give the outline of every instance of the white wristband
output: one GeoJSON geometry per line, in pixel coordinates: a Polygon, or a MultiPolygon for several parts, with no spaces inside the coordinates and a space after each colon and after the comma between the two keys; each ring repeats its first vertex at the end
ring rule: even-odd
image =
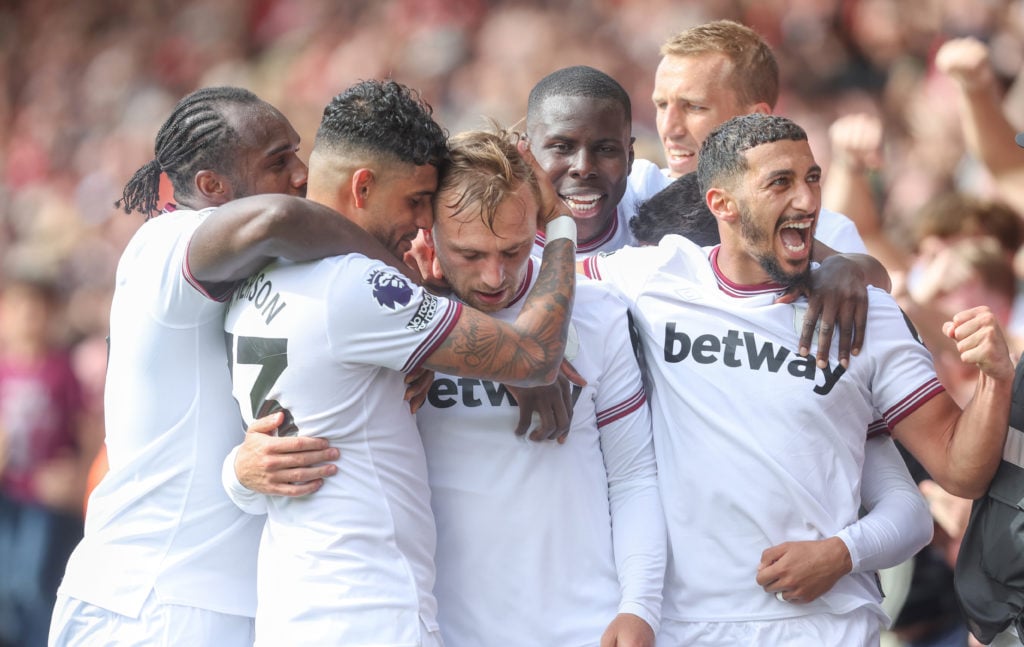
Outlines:
{"type": "Polygon", "coordinates": [[[576,224],[572,217],[567,215],[561,215],[546,224],[545,242],[548,243],[558,239],[567,239],[571,241],[575,247],[577,243],[577,229],[576,224]]]}

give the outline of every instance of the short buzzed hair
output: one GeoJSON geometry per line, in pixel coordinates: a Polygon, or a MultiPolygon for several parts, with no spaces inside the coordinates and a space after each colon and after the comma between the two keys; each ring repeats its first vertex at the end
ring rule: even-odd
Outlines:
{"type": "Polygon", "coordinates": [[[515,147],[520,136],[510,131],[495,128],[491,130],[477,130],[464,132],[452,137],[449,143],[449,158],[441,167],[438,191],[434,195],[435,204],[443,195],[448,199],[451,192],[455,201],[444,205],[454,210],[453,217],[473,208],[478,208],[484,224],[493,232],[495,216],[499,207],[506,198],[518,191],[524,183],[530,186],[535,200],[540,205],[540,194],[537,180],[529,164],[521,156],[515,147]]]}
{"type": "Polygon", "coordinates": [[[692,57],[713,53],[724,54],[732,63],[732,89],[741,103],[749,105],[765,102],[774,110],[779,94],[779,68],[773,53],[768,45],[757,32],[739,23],[728,20],[716,20],[684,30],[671,37],[662,45],[660,52],[662,56],[692,57]]]}
{"type": "Polygon", "coordinates": [[[753,113],[733,118],[716,127],[704,141],[699,152],[697,173],[700,190],[705,196],[712,187],[721,187],[749,168],[744,152],[758,146],[779,141],[807,141],[807,134],[802,128],[792,121],[784,117],[759,113],[753,113]]]}
{"type": "Polygon", "coordinates": [[[627,123],[632,121],[631,104],[628,94],[618,82],[606,73],[589,66],[573,66],[556,70],[539,81],[530,92],[528,100],[527,121],[532,122],[545,100],[551,97],[578,97],[611,100],[616,102],[622,106],[627,123]]]}

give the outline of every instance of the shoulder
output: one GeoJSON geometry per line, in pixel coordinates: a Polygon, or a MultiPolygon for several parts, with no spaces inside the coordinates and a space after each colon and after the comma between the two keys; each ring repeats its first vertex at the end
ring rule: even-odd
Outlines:
{"type": "Polygon", "coordinates": [[[672,179],[665,175],[657,165],[647,159],[635,159],[628,177],[628,186],[634,193],[637,200],[646,200],[672,183],[672,179]]]}

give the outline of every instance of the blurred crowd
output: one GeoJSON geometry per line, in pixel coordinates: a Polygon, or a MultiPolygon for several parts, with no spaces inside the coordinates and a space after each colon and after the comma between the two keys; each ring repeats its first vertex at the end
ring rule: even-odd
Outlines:
{"type": "Polygon", "coordinates": [[[34,449],[11,442],[17,424],[34,425],[45,412],[27,410],[25,396],[0,398],[0,468],[5,492],[79,517],[87,468],[102,440],[102,395],[108,310],[118,255],[143,218],[113,208],[131,173],[152,158],[155,132],[179,97],[202,85],[244,85],[283,111],[296,127],[308,152],[324,105],[337,92],[359,79],[390,77],[420,90],[450,133],[478,126],[488,117],[512,126],[524,117],[528,90],[550,70],[582,63],[603,70],[621,82],[632,97],[637,156],[663,164],[650,99],[660,43],[677,31],[715,18],[731,18],[755,28],[773,46],[781,66],[783,88],[777,111],[805,127],[826,177],[826,207],[852,210],[871,251],[883,259],[906,298],[939,313],[1006,299],[1005,326],[1020,337],[1024,329],[1018,293],[1023,200],[1007,194],[966,147],[956,79],[935,60],[945,42],[970,37],[984,45],[993,88],[1012,127],[1024,130],[1024,88],[1017,81],[1024,59],[1024,3],[1020,0],[331,0],[182,0],[132,1],[12,0],[0,8],[0,201],[0,309],[15,312],[15,288],[36,290],[44,312],[0,319],[0,378],[24,370],[21,347],[31,342],[66,358],[74,385],[52,441],[34,449]],[[832,160],[856,167],[868,183],[860,196],[828,186],[832,160]],[[39,451],[58,466],[16,484],[18,465],[39,451]],[[975,292],[950,290],[974,280],[975,292]]]}

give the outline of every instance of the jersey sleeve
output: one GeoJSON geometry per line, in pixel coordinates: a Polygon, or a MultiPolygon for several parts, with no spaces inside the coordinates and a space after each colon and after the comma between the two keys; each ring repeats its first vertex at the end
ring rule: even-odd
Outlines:
{"type": "Polygon", "coordinates": [[[629,304],[633,304],[650,275],[664,260],[671,252],[669,248],[660,246],[625,247],[613,252],[603,253],[586,258],[582,263],[582,271],[588,278],[601,281],[615,290],[629,304]]]}
{"type": "Polygon", "coordinates": [[[656,632],[659,628],[667,538],[658,487],[649,408],[647,404],[639,368],[630,343],[625,306],[609,293],[602,308],[602,317],[607,323],[606,349],[608,350],[597,394],[597,418],[601,447],[607,473],[615,560],[622,594],[618,612],[634,614],[645,620],[656,632]]]}
{"type": "Polygon", "coordinates": [[[884,435],[866,441],[860,501],[868,513],[836,534],[846,545],[851,557],[853,572],[874,571],[895,566],[910,558],[932,540],[933,522],[928,505],[911,477],[904,461],[892,440],[884,435]]]}
{"type": "Polygon", "coordinates": [[[242,511],[252,515],[262,515],[267,513],[267,503],[265,495],[246,488],[239,480],[234,468],[235,461],[241,446],[240,444],[231,450],[222,463],[221,482],[224,489],[230,500],[242,511]]]}
{"type": "Polygon", "coordinates": [[[349,263],[346,270],[336,276],[329,294],[332,302],[343,306],[329,308],[329,340],[332,348],[339,352],[340,361],[378,365],[406,373],[416,369],[434,352],[453,330],[461,314],[462,305],[449,299],[433,295],[413,284],[397,270],[383,263],[359,257],[349,263]]]}
{"type": "Polygon", "coordinates": [[[861,237],[855,223],[848,216],[822,208],[820,212],[815,238],[840,253],[852,253],[867,254],[866,246],[861,237]]]}
{"type": "Polygon", "coordinates": [[[869,322],[866,338],[872,347],[870,355],[874,368],[871,384],[873,404],[882,415],[889,429],[895,428],[898,423],[933,397],[944,391],[935,374],[932,357],[921,341],[913,325],[889,294],[874,288],[869,288],[869,322]]]}
{"type": "Polygon", "coordinates": [[[143,225],[127,249],[118,270],[118,284],[120,285],[125,274],[131,274],[135,288],[132,297],[137,308],[148,308],[151,317],[162,324],[177,327],[192,327],[215,317],[223,317],[223,303],[231,294],[226,293],[214,296],[201,287],[191,274],[187,264],[187,254],[192,235],[208,212],[173,212],[159,216],[143,225]]]}

